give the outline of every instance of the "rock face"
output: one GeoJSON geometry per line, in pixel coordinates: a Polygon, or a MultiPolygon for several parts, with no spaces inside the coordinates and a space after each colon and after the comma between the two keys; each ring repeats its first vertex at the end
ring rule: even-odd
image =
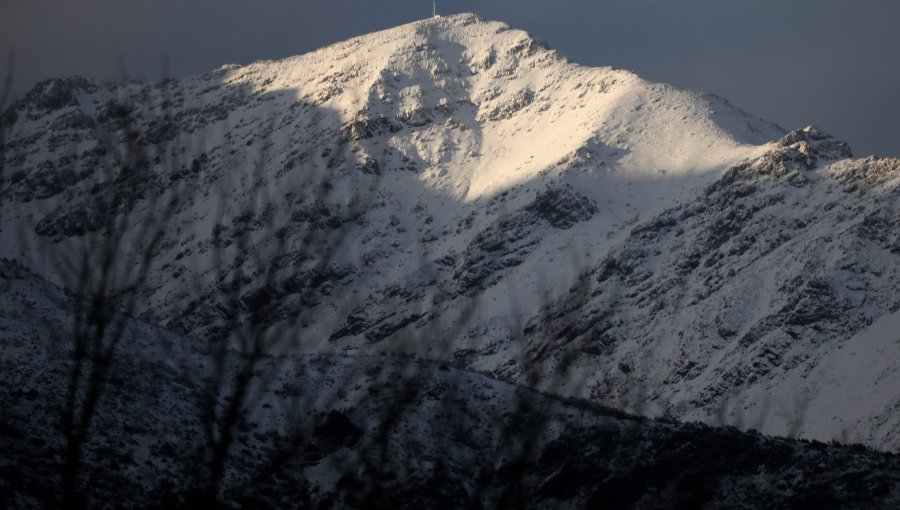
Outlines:
{"type": "MultiPolygon", "coordinates": [[[[855,447],[767,437],[725,428],[642,419],[585,402],[559,399],[483,375],[410,358],[319,356],[262,357],[253,362],[253,399],[239,412],[217,499],[245,507],[304,507],[444,508],[499,507],[586,508],[678,507],[757,508],[762,500],[773,507],[862,506],[868,508],[895,508],[900,502],[900,460],[894,455],[855,447]]],[[[209,503],[205,492],[213,457],[207,442],[209,382],[224,374],[239,373],[247,360],[234,354],[218,364],[206,345],[130,318],[122,318],[122,342],[108,369],[78,467],[74,499],[90,508],[144,507],[195,507],[209,503]]],[[[73,370],[72,331],[78,320],[78,300],[9,261],[0,261],[4,298],[0,303],[0,327],[4,333],[0,379],[0,449],[0,496],[6,508],[60,507],[67,436],[59,418],[67,403],[65,387],[73,370]]]]}
{"type": "Polygon", "coordinates": [[[348,40],[296,58],[221,68],[200,77],[156,83],[98,83],[77,79],[45,81],[3,114],[0,252],[59,284],[72,285],[81,253],[112,253],[108,295],[136,302],[136,315],[196,339],[233,339],[251,330],[270,340],[289,330],[291,352],[372,355],[402,352],[449,362],[567,396],[579,396],[639,413],[658,414],[823,439],[848,438],[887,449],[898,446],[900,422],[892,389],[900,384],[892,338],[878,334],[895,322],[898,250],[896,200],[900,162],[886,159],[853,159],[847,145],[811,127],[789,133],[743,113],[723,99],[646,82],[628,71],[578,66],[521,31],[468,14],[419,22],[348,40]],[[879,398],[859,398],[874,384],[879,398]]]}

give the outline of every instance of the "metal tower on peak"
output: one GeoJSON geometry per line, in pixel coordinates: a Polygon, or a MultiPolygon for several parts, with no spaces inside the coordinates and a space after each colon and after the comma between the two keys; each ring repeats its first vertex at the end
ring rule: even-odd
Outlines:
{"type": "Polygon", "coordinates": [[[436,0],[433,0],[433,18],[437,18],[438,16],[436,10],[436,0]]]}

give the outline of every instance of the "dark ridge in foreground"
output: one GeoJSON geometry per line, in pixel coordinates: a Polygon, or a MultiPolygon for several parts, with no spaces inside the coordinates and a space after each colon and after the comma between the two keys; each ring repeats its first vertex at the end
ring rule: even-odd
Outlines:
{"type": "MultiPolygon", "coordinates": [[[[580,401],[558,399],[478,374],[406,358],[326,356],[264,359],[255,366],[247,407],[238,414],[218,490],[209,491],[210,467],[217,457],[205,439],[209,381],[234,381],[242,360],[237,355],[217,365],[203,343],[127,318],[122,344],[109,372],[83,450],[76,480],[77,499],[88,508],[195,508],[211,504],[235,508],[737,508],[897,508],[900,504],[900,463],[895,455],[854,447],[768,437],[727,428],[640,419],[580,401]]],[[[13,263],[0,261],[0,360],[0,505],[4,508],[60,508],[67,433],[60,420],[72,358],[70,334],[76,300],[13,263]]]]}

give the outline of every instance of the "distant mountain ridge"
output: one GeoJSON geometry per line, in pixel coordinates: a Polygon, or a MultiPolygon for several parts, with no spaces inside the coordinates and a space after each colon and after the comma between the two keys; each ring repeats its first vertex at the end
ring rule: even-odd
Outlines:
{"type": "MultiPolygon", "coordinates": [[[[900,374],[892,363],[896,339],[882,334],[895,319],[898,258],[896,194],[900,163],[889,159],[853,159],[849,147],[812,127],[790,132],[755,118],[720,99],[647,82],[627,71],[578,66],[518,29],[464,14],[427,20],[348,40],[298,57],[219,69],[206,75],[151,84],[98,83],[79,79],[45,81],[3,114],[2,256],[13,257],[52,281],[65,284],[64,271],[47,256],[64,258],[104,229],[104,217],[119,217],[136,231],[156,207],[152,197],[177,198],[174,213],[149,261],[149,277],[141,289],[141,318],[202,339],[230,334],[221,310],[233,293],[247,325],[297,324],[303,335],[297,352],[359,354],[407,352],[635,412],[717,422],[824,439],[845,438],[892,450],[900,443],[900,374]],[[138,147],[141,157],[129,159],[124,146],[138,147]]],[[[122,254],[133,258],[147,248],[135,237],[122,254]]]]}

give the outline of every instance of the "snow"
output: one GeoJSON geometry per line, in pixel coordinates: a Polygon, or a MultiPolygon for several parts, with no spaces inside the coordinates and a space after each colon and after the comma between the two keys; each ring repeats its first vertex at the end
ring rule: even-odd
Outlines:
{"type": "Polygon", "coordinates": [[[897,444],[900,428],[892,417],[900,407],[900,359],[896,355],[900,346],[900,311],[878,318],[872,325],[849,338],[843,345],[829,353],[809,374],[795,384],[809,392],[804,395],[806,402],[805,420],[799,431],[802,436],[822,440],[836,439],[871,444],[897,444]]]}
{"type": "MultiPolygon", "coordinates": [[[[790,344],[780,329],[761,342],[782,347],[785,359],[803,359],[794,367],[774,367],[764,378],[719,392],[725,378],[746,377],[744,370],[765,357],[763,348],[737,343],[797,299],[797,289],[783,289],[786,281],[820,276],[866,320],[882,316],[896,273],[889,250],[871,251],[853,233],[866,215],[895,206],[889,197],[898,179],[884,181],[862,196],[862,212],[844,182],[863,164],[858,161],[827,161],[798,173],[810,186],[763,178],[746,201],[764,213],[741,227],[740,236],[757,238],[747,255],[726,254],[737,242],[728,240],[721,252],[692,252],[744,197],[713,203],[706,192],[739,163],[765,161],[785,133],[781,128],[750,116],[723,99],[649,82],[626,70],[579,66],[521,31],[468,13],[426,20],[351,39],[304,55],[219,69],[208,74],[166,84],[74,85],[75,103],[48,110],[28,101],[19,104],[19,120],[8,131],[7,162],[28,175],[23,184],[11,184],[1,208],[0,256],[13,257],[55,283],[67,283],[59,260],[71,260],[103,241],[96,233],[36,234],[35,226],[49,219],[62,230],[91,208],[92,188],[115,178],[96,172],[43,196],[40,165],[94,149],[104,132],[116,145],[126,137],[107,108],[111,99],[136,106],[136,127],[145,137],[155,129],[159,111],[172,115],[175,135],[147,145],[152,177],[140,186],[158,184],[180,201],[141,293],[143,318],[202,338],[215,328],[222,289],[239,270],[250,276],[238,291],[242,299],[257,289],[271,267],[278,283],[319,267],[315,250],[326,252],[333,279],[306,295],[288,293],[274,302],[274,316],[295,318],[302,344],[281,346],[286,352],[373,355],[401,351],[448,360],[475,351],[467,367],[511,378],[522,376],[526,348],[523,330],[566,297],[574,282],[593,281],[607,258],[638,259],[622,248],[640,248],[639,271],[651,276],[634,286],[625,278],[572,314],[598,312],[604,303],[617,303],[617,327],[628,333],[607,359],[585,355],[576,362],[575,378],[559,390],[551,377],[542,383],[545,390],[594,398],[604,383],[612,386],[608,396],[655,414],[668,410],[685,419],[717,420],[765,415],[760,426],[768,432],[792,433],[797,394],[808,400],[807,419],[797,433],[830,440],[850,422],[851,436],[881,446],[898,444],[893,357],[894,344],[860,333],[848,339],[837,333],[812,346],[790,344]],[[539,197],[561,190],[568,194],[558,208],[584,199],[596,212],[558,228],[534,209],[539,197]],[[886,283],[868,290],[841,269],[851,262],[883,272],[886,283]],[[685,213],[674,230],[642,239],[635,231],[653,221],[685,213]],[[332,338],[351,313],[371,323],[365,332],[332,338]],[[370,341],[364,333],[421,314],[391,337],[370,341]],[[704,262],[680,281],[671,274],[691,254],[704,262]],[[278,233],[284,233],[293,267],[277,265],[278,233]],[[217,253],[211,233],[220,222],[232,244],[217,253]],[[666,296],[655,315],[636,299],[666,296]],[[719,277],[722,289],[706,300],[695,297],[710,290],[719,277]],[[703,203],[712,210],[688,217],[691,207],[703,203]],[[631,379],[619,374],[620,363],[635,368],[631,379]],[[466,287],[461,283],[468,274],[485,277],[466,287]],[[773,225],[795,237],[778,238],[773,225]],[[655,405],[640,401],[647,390],[655,405]],[[873,387],[879,396],[862,398],[873,387]]],[[[138,268],[143,247],[137,233],[155,206],[139,199],[123,219],[128,227],[119,268],[126,276],[138,268]]],[[[123,166],[109,153],[100,159],[116,172],[123,166]]],[[[49,176],[62,175],[68,167],[60,164],[49,176]]]]}

